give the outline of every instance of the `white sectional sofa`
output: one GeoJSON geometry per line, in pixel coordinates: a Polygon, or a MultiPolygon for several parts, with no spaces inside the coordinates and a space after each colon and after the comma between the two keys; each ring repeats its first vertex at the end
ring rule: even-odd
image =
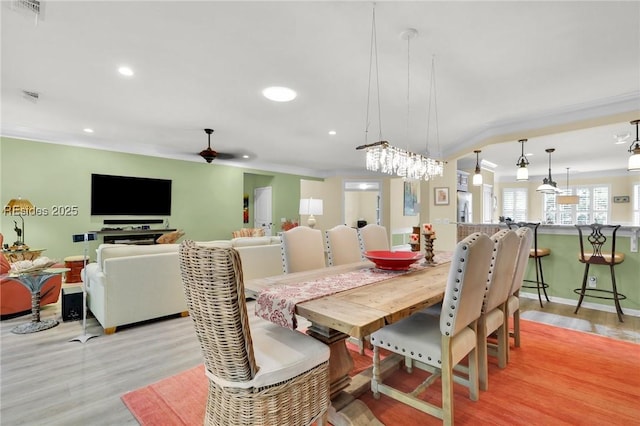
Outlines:
{"type": "MultiPolygon", "coordinates": [[[[181,313],[188,314],[180,274],[178,252],[179,244],[136,245],[114,244],[101,244],[97,250],[97,261],[88,265],[86,269],[88,301],[88,307],[108,335],[114,333],[119,326],[181,313]]],[[[280,237],[242,237],[228,240],[203,242],[199,244],[208,245],[231,246],[238,250],[242,262],[244,280],[283,274],[280,237]]]]}

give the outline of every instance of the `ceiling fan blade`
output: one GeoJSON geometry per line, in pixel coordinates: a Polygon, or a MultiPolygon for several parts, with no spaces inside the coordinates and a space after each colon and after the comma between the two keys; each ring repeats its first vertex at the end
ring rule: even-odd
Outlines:
{"type": "Polygon", "coordinates": [[[217,155],[217,159],[222,160],[230,160],[234,159],[239,158],[239,156],[235,154],[229,153],[222,153],[218,152],[217,155]]]}

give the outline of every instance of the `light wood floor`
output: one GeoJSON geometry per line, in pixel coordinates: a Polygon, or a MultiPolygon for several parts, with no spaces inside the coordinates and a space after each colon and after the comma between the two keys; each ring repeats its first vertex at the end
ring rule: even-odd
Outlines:
{"type": "MultiPolygon", "coordinates": [[[[102,329],[93,318],[87,320],[89,334],[100,335],[84,343],[69,340],[82,334],[82,323],[78,321],[62,323],[53,329],[27,335],[12,334],[10,329],[31,319],[29,315],[0,322],[1,365],[0,374],[0,424],[5,425],[137,425],[136,421],[120,399],[123,394],[183,371],[202,362],[199,346],[194,333],[190,318],[171,318],[122,329],[112,335],[102,335],[102,329]]],[[[573,314],[574,307],[549,303],[541,310],[537,300],[522,299],[522,318],[549,323],[563,327],[573,328],[640,343],[640,318],[627,316],[624,323],[618,323],[615,314],[581,308],[578,315],[573,314]]],[[[54,304],[43,308],[42,318],[60,318],[60,306],[54,304]]],[[[526,346],[526,335],[522,344],[526,346]]]]}

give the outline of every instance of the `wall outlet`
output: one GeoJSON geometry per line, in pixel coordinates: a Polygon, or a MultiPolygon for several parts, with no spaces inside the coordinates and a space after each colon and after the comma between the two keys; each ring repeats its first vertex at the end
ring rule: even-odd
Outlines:
{"type": "Polygon", "coordinates": [[[631,233],[630,242],[630,251],[636,253],[634,252],[638,252],[638,234],[639,230],[638,229],[634,229],[631,233]]]}
{"type": "Polygon", "coordinates": [[[589,276],[588,279],[588,287],[593,288],[595,288],[597,284],[597,280],[596,276],[589,276]]]}

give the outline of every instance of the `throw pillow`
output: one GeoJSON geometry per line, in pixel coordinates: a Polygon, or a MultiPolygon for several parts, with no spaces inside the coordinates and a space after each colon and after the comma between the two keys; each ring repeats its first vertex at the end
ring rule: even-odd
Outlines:
{"type": "Polygon", "coordinates": [[[178,239],[185,235],[185,234],[182,229],[167,233],[159,237],[156,241],[156,243],[161,244],[171,244],[175,243],[178,239]]]}

